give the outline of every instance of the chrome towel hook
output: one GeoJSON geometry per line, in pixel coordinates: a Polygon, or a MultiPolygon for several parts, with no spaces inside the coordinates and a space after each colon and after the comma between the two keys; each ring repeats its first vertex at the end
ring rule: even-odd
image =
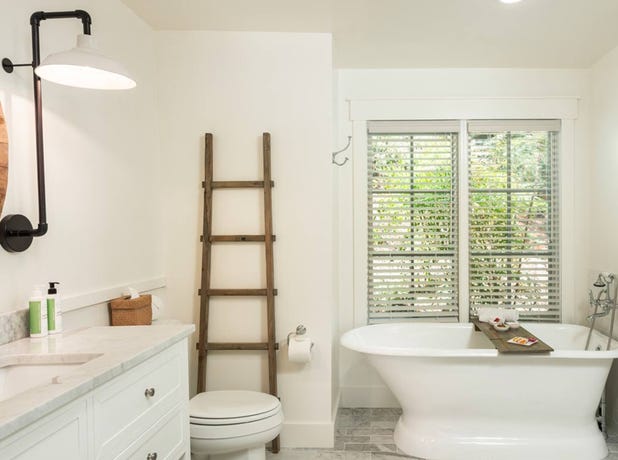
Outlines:
{"type": "Polygon", "coordinates": [[[346,164],[349,160],[349,157],[348,159],[347,155],[341,163],[336,160],[336,156],[345,151],[349,148],[351,144],[352,136],[347,136],[348,140],[346,145],[343,149],[336,151],[332,153],[332,163],[338,166],[342,166],[346,164]]]}

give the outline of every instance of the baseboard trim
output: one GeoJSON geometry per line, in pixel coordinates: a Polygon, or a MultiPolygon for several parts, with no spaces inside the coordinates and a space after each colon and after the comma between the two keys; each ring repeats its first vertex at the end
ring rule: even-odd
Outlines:
{"type": "Polygon", "coordinates": [[[334,423],[306,423],[284,422],[281,437],[281,446],[288,448],[334,448],[334,423]]]}
{"type": "Polygon", "coordinates": [[[393,395],[391,391],[385,386],[373,386],[368,385],[364,386],[341,386],[341,395],[340,406],[348,408],[362,407],[369,408],[399,408],[400,404],[393,395]]]}

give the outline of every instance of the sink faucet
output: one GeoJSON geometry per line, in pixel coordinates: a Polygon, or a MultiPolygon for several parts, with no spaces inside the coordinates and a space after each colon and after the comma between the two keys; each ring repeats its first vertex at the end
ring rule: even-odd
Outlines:
{"type": "Polygon", "coordinates": [[[591,288],[589,291],[589,304],[594,307],[594,311],[591,315],[587,316],[587,320],[592,320],[586,343],[585,350],[587,350],[590,342],[596,319],[600,317],[604,317],[612,313],[610,324],[610,331],[608,339],[607,350],[611,349],[611,343],[613,335],[614,320],[617,307],[617,290],[614,284],[616,277],[613,273],[601,273],[593,284],[594,288],[600,288],[595,297],[591,288]]]}

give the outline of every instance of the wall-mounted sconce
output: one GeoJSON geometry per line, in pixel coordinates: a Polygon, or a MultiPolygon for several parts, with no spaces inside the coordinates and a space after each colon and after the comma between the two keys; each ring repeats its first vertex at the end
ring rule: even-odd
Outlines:
{"type": "Polygon", "coordinates": [[[22,252],[29,248],[34,238],[45,235],[48,228],[46,213],[43,135],[41,94],[41,79],[69,86],[97,89],[130,89],[137,85],[121,64],[104,56],[95,48],[91,33],[91,17],[85,10],[49,12],[36,12],[31,15],[30,21],[32,32],[32,63],[16,64],[7,58],[2,59],[2,67],[7,73],[12,73],[15,67],[32,67],[33,72],[38,192],[39,222],[35,230],[29,219],[19,214],[8,215],[0,221],[0,245],[9,252],[22,252]],[[76,48],[51,55],[41,63],[39,32],[41,20],[69,18],[81,19],[83,26],[83,35],[78,35],[76,48]]]}

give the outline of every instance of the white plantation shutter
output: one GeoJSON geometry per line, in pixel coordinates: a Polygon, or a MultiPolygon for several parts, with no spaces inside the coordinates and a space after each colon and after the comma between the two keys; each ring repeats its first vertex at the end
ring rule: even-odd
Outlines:
{"type": "Polygon", "coordinates": [[[560,321],[560,311],[558,165],[558,152],[559,122],[550,120],[527,121],[482,121],[469,123],[468,179],[469,183],[469,272],[470,314],[475,316],[477,307],[498,306],[518,309],[523,320],[544,321],[560,321]]]}
{"type": "Polygon", "coordinates": [[[370,324],[392,320],[430,319],[453,320],[458,319],[457,193],[458,122],[369,122],[368,127],[368,319],[370,324]]]}

